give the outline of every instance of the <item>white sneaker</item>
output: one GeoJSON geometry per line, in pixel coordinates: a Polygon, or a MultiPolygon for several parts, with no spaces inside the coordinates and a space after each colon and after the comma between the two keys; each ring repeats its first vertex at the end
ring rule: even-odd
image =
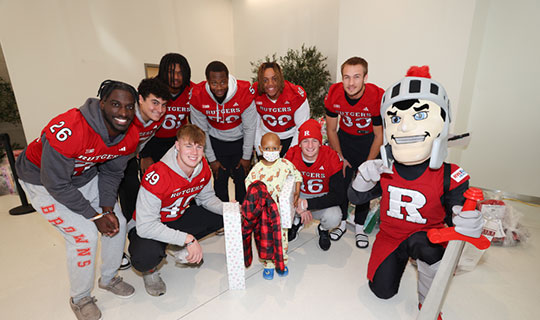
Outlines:
{"type": "Polygon", "coordinates": [[[128,254],[127,253],[123,253],[121,264],[119,268],[119,270],[126,270],[130,268],[131,266],[130,258],[128,254]]]}

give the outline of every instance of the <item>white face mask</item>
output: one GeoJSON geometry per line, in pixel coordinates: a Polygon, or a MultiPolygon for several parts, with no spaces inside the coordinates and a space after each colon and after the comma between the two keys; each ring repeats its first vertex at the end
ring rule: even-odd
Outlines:
{"type": "Polygon", "coordinates": [[[278,151],[263,151],[263,158],[269,162],[273,162],[280,158],[280,152],[278,151]]]}

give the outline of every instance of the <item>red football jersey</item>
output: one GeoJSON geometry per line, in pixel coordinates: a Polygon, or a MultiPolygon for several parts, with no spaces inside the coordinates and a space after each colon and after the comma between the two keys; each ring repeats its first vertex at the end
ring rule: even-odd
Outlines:
{"type": "MultiPolygon", "coordinates": [[[[150,166],[147,170],[141,183],[141,186],[161,200],[161,222],[174,221],[181,217],[184,212],[188,207],[192,199],[199,194],[202,189],[208,184],[211,178],[211,171],[206,159],[202,158],[203,167],[200,173],[189,181],[172,170],[164,163],[160,161],[150,166]]],[[[133,217],[136,220],[136,211],[133,217]]]]}
{"type": "Polygon", "coordinates": [[[190,112],[189,98],[191,93],[192,88],[194,87],[194,83],[190,81],[190,85],[184,89],[184,90],[177,98],[173,100],[169,100],[167,104],[167,109],[165,114],[162,118],[162,125],[156,133],[155,136],[159,138],[168,138],[175,137],[178,129],[183,125],[187,123],[190,112]]]}
{"type": "Polygon", "coordinates": [[[234,128],[238,126],[242,123],[241,115],[251,104],[253,101],[255,92],[251,85],[248,81],[237,80],[237,90],[235,95],[228,101],[224,104],[218,104],[210,95],[206,89],[206,80],[196,85],[193,89],[193,93],[190,100],[191,105],[207,117],[209,125],[218,130],[226,130],[234,128]]]}
{"type": "MultiPolygon", "coordinates": [[[[394,166],[392,174],[381,174],[382,197],[380,203],[380,230],[374,243],[368,267],[368,278],[371,279],[380,263],[406,239],[415,232],[428,230],[434,228],[443,228],[446,213],[441,201],[444,190],[443,182],[444,178],[444,165],[440,169],[434,170],[427,168],[421,176],[413,181],[407,180],[398,175],[394,166]]],[[[470,179],[469,175],[457,165],[451,164],[450,191],[470,179]]]]}
{"type": "Polygon", "coordinates": [[[350,105],[345,97],[345,93],[342,82],[331,85],[328,93],[325,98],[325,107],[329,112],[340,114],[339,128],[349,134],[354,135],[364,135],[373,132],[373,127],[371,121],[371,117],[380,116],[380,109],[381,101],[384,90],[371,83],[366,83],[364,93],[358,102],[353,106],[350,105]]]}
{"type": "Polygon", "coordinates": [[[96,165],[118,157],[132,154],[137,148],[139,137],[138,131],[134,126],[130,126],[126,135],[117,145],[109,147],[105,144],[100,135],[93,130],[79,110],[80,109],[74,108],[52,119],[46,127],[42,130],[40,137],[35,140],[27,147],[26,156],[32,163],[41,168],[42,145],[41,136],[45,135],[51,147],[61,154],[66,157],[75,159],[74,176],[80,175],[85,171],[96,165]]]}
{"type": "Polygon", "coordinates": [[[317,159],[311,166],[307,166],[302,159],[302,152],[300,147],[297,145],[290,148],[285,155],[285,159],[290,160],[301,173],[303,178],[303,182],[301,188],[302,193],[314,195],[317,195],[329,192],[329,187],[330,177],[334,175],[337,172],[342,170],[343,163],[337,152],[325,145],[321,146],[317,159]]]}
{"type": "Polygon", "coordinates": [[[133,120],[133,124],[137,129],[139,133],[139,144],[143,143],[154,135],[155,132],[159,129],[165,118],[165,116],[162,116],[158,121],[150,123],[149,125],[145,127],[143,123],[141,121],[136,115],[133,120]]]}
{"type": "MultiPolygon", "coordinates": [[[[255,101],[257,111],[261,117],[264,125],[267,128],[273,132],[284,132],[293,128],[297,125],[294,120],[294,114],[299,107],[306,101],[306,94],[304,90],[301,86],[285,81],[285,85],[283,91],[275,102],[269,99],[266,94],[256,94],[255,101]]],[[[252,87],[257,88],[257,83],[254,83],[252,87]]]]}

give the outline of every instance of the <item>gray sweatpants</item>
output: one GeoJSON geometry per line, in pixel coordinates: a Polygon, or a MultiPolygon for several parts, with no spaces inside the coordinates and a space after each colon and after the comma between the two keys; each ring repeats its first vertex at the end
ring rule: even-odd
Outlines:
{"type": "MultiPolygon", "coordinates": [[[[96,255],[99,233],[94,222],[87,219],[83,216],[73,212],[55,200],[43,186],[32,184],[19,180],[35,209],[63,235],[66,245],[67,264],[70,281],[70,294],[75,302],[84,297],[89,296],[94,284],[96,255]]],[[[112,237],[101,236],[101,273],[102,283],[106,284],[115,276],[120,265],[126,237],[126,221],[119,206],[117,202],[114,207],[114,211],[119,221],[119,233],[112,237]]],[[[103,212],[99,206],[98,178],[97,176],[88,183],[78,189],[97,212],[103,212]]]]}
{"type": "MultiPolygon", "coordinates": [[[[311,212],[314,219],[320,220],[321,224],[321,228],[324,230],[331,230],[335,228],[340,224],[342,215],[341,210],[339,206],[334,206],[328,208],[317,210],[312,210],[311,212]]],[[[300,193],[300,198],[304,199],[308,199],[318,197],[322,195],[319,195],[316,196],[300,193]]],[[[300,216],[297,213],[296,216],[300,216]]]]}

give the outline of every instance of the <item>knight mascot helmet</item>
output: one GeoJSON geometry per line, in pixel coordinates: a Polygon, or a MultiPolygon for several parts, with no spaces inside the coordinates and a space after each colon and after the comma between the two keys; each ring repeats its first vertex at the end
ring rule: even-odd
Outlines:
{"type": "Polygon", "coordinates": [[[381,155],[384,165],[390,168],[393,160],[406,165],[413,165],[421,163],[429,159],[429,167],[433,169],[440,168],[447,155],[447,142],[450,120],[450,102],[443,86],[430,78],[428,65],[422,67],[411,67],[404,78],[385,91],[381,103],[381,116],[383,121],[384,135],[383,145],[381,147],[381,155]]]}

